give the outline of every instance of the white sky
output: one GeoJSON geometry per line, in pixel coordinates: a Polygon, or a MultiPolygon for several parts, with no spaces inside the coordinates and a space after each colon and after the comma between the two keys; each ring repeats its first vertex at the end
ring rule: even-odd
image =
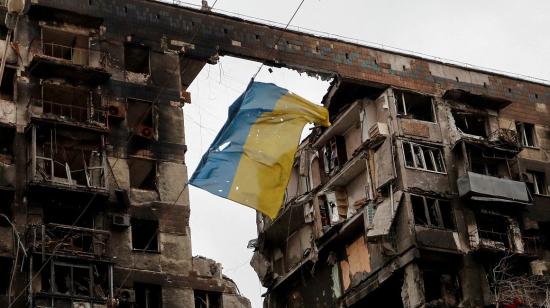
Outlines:
{"type": "MultiPolygon", "coordinates": [[[[383,1],[363,0],[307,0],[292,25],[333,33],[478,65],[550,80],[550,17],[550,1],[537,1],[489,0],[481,1],[465,0],[461,1],[431,0],[408,1],[387,0],[383,1]]],[[[194,255],[203,255],[222,263],[224,267],[224,273],[236,281],[242,293],[251,300],[254,308],[261,307],[263,291],[256,275],[249,265],[252,252],[246,248],[248,241],[256,237],[255,212],[248,208],[220,198],[191,186],[191,230],[194,255]]],[[[188,151],[186,158],[190,175],[194,170],[200,158],[224,123],[228,107],[242,92],[259,65],[253,62],[226,57],[217,65],[207,65],[190,88],[193,102],[184,108],[186,136],[188,151]]],[[[215,8],[286,23],[301,0],[219,0],[215,8]]],[[[329,84],[282,68],[276,69],[270,75],[265,67],[257,80],[276,83],[314,102],[320,102],[329,84]]],[[[192,3],[200,4],[201,0],[191,0],[192,3]]]]}

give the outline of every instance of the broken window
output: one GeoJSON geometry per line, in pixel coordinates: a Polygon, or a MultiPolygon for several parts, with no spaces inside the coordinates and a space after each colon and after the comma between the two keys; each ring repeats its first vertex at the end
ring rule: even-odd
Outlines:
{"type": "Polygon", "coordinates": [[[461,296],[461,290],[457,273],[445,272],[433,270],[423,270],[424,294],[425,297],[426,307],[457,307],[460,302],[461,296]]]}
{"type": "Polygon", "coordinates": [[[39,126],[32,126],[32,142],[35,146],[31,147],[30,151],[37,151],[30,153],[36,167],[33,171],[31,167],[31,180],[41,182],[45,181],[53,183],[74,186],[80,186],[101,188],[105,188],[106,184],[105,159],[103,149],[103,137],[99,135],[82,131],[69,130],[53,128],[43,128],[39,126]]]}
{"type": "Polygon", "coordinates": [[[543,172],[530,171],[526,171],[525,173],[526,179],[526,184],[531,194],[542,195],[548,195],[548,190],[546,182],[545,175],[543,172]]]}
{"type": "Polygon", "coordinates": [[[516,130],[518,134],[518,138],[520,142],[521,145],[525,147],[537,147],[537,142],[535,128],[534,124],[520,122],[516,122],[516,130]]]}
{"type": "Polygon", "coordinates": [[[469,156],[471,167],[471,171],[475,173],[482,174],[495,177],[499,177],[499,162],[496,158],[492,159],[487,155],[486,156],[483,150],[475,147],[469,147],[469,156]]]}
{"type": "Polygon", "coordinates": [[[130,186],[137,189],[154,191],[156,190],[157,176],[157,164],[155,160],[136,158],[134,157],[129,159],[130,186]]]}
{"type": "Polygon", "coordinates": [[[222,308],[222,298],[221,293],[215,292],[209,292],[197,290],[194,291],[195,304],[195,308],[222,308]]]}
{"type": "Polygon", "coordinates": [[[505,217],[501,216],[481,213],[476,216],[477,228],[479,237],[481,241],[481,245],[492,248],[504,250],[505,249],[510,249],[511,245],[510,241],[509,236],[508,226],[509,224],[505,217]]]}
{"type": "Polygon", "coordinates": [[[16,75],[16,69],[9,67],[5,67],[4,74],[2,79],[2,83],[0,87],[0,99],[7,100],[13,100],[14,92],[14,83],[16,75]]]}
{"type": "Polygon", "coordinates": [[[128,43],[124,45],[125,67],[126,71],[142,74],[149,74],[150,70],[150,48],[145,46],[134,44],[128,43]]]}
{"type": "Polygon", "coordinates": [[[403,148],[405,160],[405,166],[411,168],[428,171],[432,171],[436,172],[445,173],[446,171],[443,155],[441,149],[418,144],[410,142],[403,142],[403,148]]]}
{"type": "Polygon", "coordinates": [[[395,91],[398,116],[424,121],[435,122],[435,117],[432,98],[428,96],[415,93],[399,91],[395,91]]]}
{"type": "Polygon", "coordinates": [[[410,195],[414,216],[416,226],[417,225],[421,225],[434,228],[455,229],[454,217],[452,207],[449,201],[421,196],[415,195],[410,195]]]}
{"type": "Polygon", "coordinates": [[[0,257],[0,296],[3,296],[8,295],[8,291],[9,287],[13,263],[13,259],[11,258],[4,257],[0,257]]]}
{"type": "Polygon", "coordinates": [[[47,28],[42,28],[42,51],[44,55],[69,61],[75,64],[84,65],[88,65],[89,61],[89,37],[68,32],[47,28]]]}
{"type": "Polygon", "coordinates": [[[89,265],[79,265],[60,262],[52,262],[52,273],[51,281],[53,281],[53,293],[62,294],[72,296],[93,297],[92,288],[92,267],[89,265]]]}
{"type": "Polygon", "coordinates": [[[345,141],[344,137],[340,136],[336,136],[328,142],[322,149],[323,160],[324,170],[327,175],[332,175],[336,172],[342,168],[345,163],[347,158],[346,153],[345,141]]]}
{"type": "Polygon", "coordinates": [[[145,139],[154,140],[155,138],[155,129],[156,123],[154,115],[154,106],[152,102],[148,101],[130,98],[127,98],[128,107],[127,116],[127,124],[129,128],[132,132],[132,136],[145,139]]]}
{"type": "Polygon", "coordinates": [[[138,250],[152,252],[158,252],[159,250],[158,236],[159,230],[159,225],[158,221],[141,219],[136,218],[132,218],[131,221],[132,245],[133,249],[138,250]]]}
{"type": "Polygon", "coordinates": [[[15,130],[14,128],[8,127],[0,126],[0,163],[9,164],[13,163],[13,152],[14,148],[15,130]]]}
{"type": "Polygon", "coordinates": [[[460,110],[453,110],[452,113],[455,122],[455,126],[463,133],[476,136],[487,137],[487,116],[482,115],[460,110]]]}
{"type": "Polygon", "coordinates": [[[160,285],[149,284],[141,283],[135,283],[134,288],[136,296],[136,301],[133,307],[136,308],[162,308],[162,289],[160,285]]]}

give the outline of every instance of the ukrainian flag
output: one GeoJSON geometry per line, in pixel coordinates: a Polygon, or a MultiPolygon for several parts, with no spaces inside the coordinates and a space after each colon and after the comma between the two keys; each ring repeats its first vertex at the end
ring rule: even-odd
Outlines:
{"type": "Polygon", "coordinates": [[[256,209],[272,218],[276,216],[282,205],[285,191],[289,179],[294,158],[300,139],[301,133],[306,123],[329,126],[328,111],[324,107],[316,105],[274,84],[251,82],[246,91],[230,106],[227,121],[202,159],[190,180],[190,184],[214,194],[256,209]]]}

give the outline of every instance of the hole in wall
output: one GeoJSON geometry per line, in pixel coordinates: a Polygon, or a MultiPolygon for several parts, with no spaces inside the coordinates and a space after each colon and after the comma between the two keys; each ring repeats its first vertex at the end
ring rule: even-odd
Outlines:
{"type": "Polygon", "coordinates": [[[258,34],[255,35],[256,40],[260,40],[260,35],[258,34]]]}
{"type": "Polygon", "coordinates": [[[460,82],[459,77],[456,77],[456,81],[459,82],[460,82]]]}
{"type": "Polygon", "coordinates": [[[128,12],[128,7],[126,6],[124,6],[124,13],[127,14],[128,12]]]}
{"type": "Polygon", "coordinates": [[[224,28],[223,31],[224,34],[228,34],[228,29],[226,28],[224,28]]]}
{"type": "Polygon", "coordinates": [[[539,97],[537,93],[534,94],[535,98],[536,99],[540,98],[539,97]]]}
{"type": "Polygon", "coordinates": [[[510,88],[508,88],[508,92],[511,93],[512,91],[512,89],[510,88]]]}

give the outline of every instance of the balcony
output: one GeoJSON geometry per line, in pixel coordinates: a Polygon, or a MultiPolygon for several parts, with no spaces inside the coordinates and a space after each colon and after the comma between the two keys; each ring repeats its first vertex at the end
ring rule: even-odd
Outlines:
{"type": "Polygon", "coordinates": [[[478,240],[478,249],[493,251],[508,251],[512,249],[512,247],[509,236],[506,232],[500,232],[485,230],[478,229],[472,234],[470,234],[470,238],[471,242],[476,242],[476,236],[478,240]]]}
{"type": "Polygon", "coordinates": [[[36,253],[50,254],[54,253],[85,258],[107,258],[109,254],[108,251],[110,235],[108,231],[80,227],[76,227],[52,223],[44,225],[35,225],[31,227],[32,247],[36,253]]]}
{"type": "Polygon", "coordinates": [[[32,98],[31,101],[31,117],[36,120],[51,121],[61,122],[68,125],[72,125],[104,131],[108,129],[108,115],[106,110],[96,108],[84,98],[84,104],[80,105],[64,102],[55,102],[43,99],[32,98]]]}
{"type": "Polygon", "coordinates": [[[459,195],[462,198],[474,201],[489,202],[503,202],[521,204],[531,204],[531,199],[528,192],[526,184],[523,182],[517,181],[485,175],[472,172],[469,172],[457,180],[459,195]]]}
{"type": "Polygon", "coordinates": [[[105,70],[106,54],[100,51],[87,48],[74,47],[53,42],[42,41],[40,50],[36,50],[33,55],[29,70],[36,76],[40,78],[66,78],[69,80],[77,80],[84,83],[94,85],[98,85],[107,81],[111,75],[105,70]]]}

